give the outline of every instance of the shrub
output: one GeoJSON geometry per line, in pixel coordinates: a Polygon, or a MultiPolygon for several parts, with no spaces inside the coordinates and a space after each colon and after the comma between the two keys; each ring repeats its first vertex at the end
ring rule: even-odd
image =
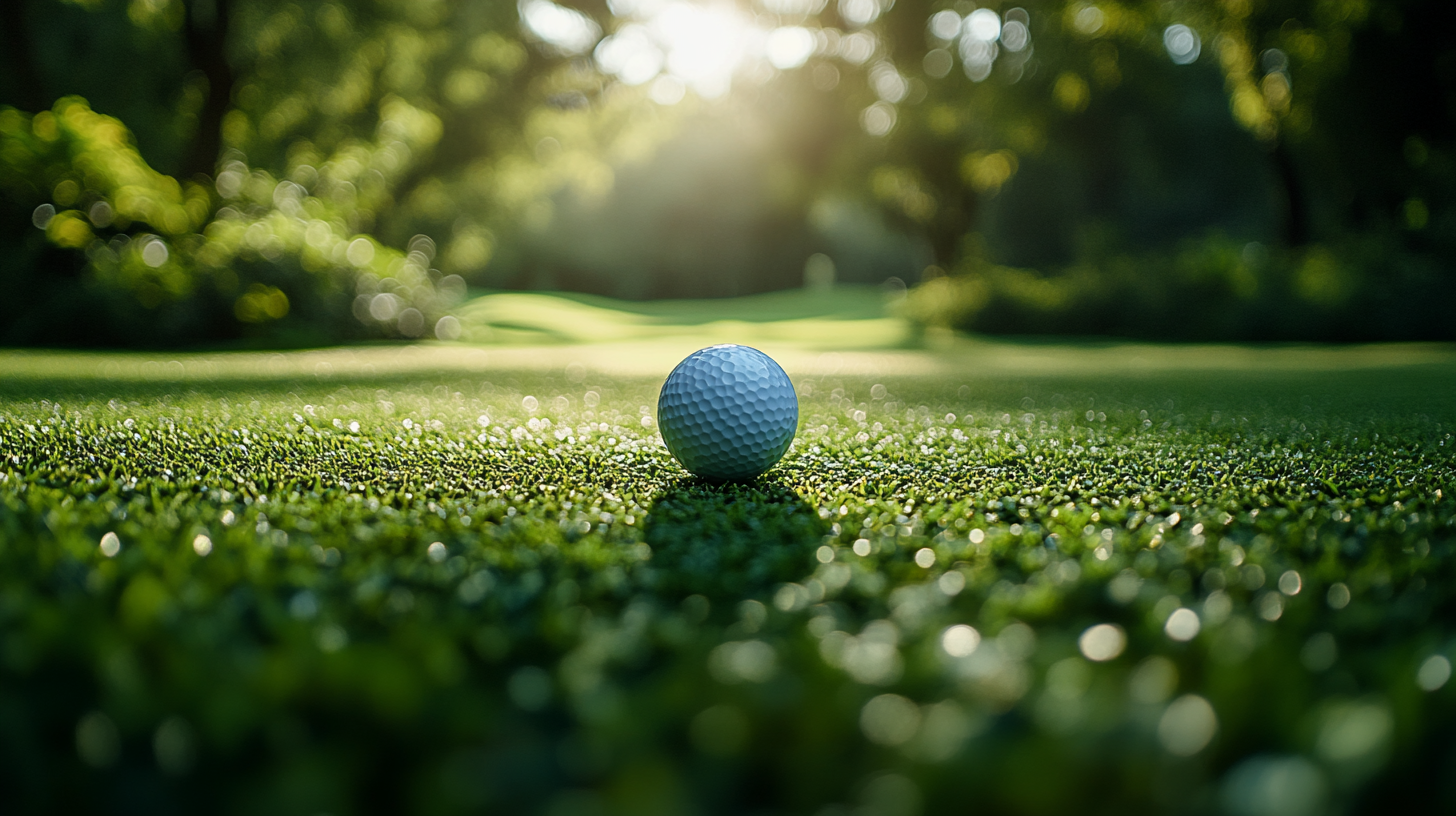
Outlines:
{"type": "Polygon", "coordinates": [[[1432,257],[1408,250],[1396,235],[1371,233],[1337,242],[1292,249],[1273,249],[1212,234],[1171,251],[1110,255],[1047,273],[996,265],[973,251],[952,274],[927,280],[910,293],[903,311],[918,324],[997,334],[1102,335],[1192,341],[1298,341],[1448,340],[1456,336],[1456,322],[1442,305],[1456,295],[1456,286],[1432,257]]]}
{"type": "MultiPolygon", "coordinates": [[[[12,251],[0,264],[0,283],[7,291],[0,342],[152,345],[194,341],[254,340],[272,344],[313,343],[368,336],[417,337],[427,333],[465,287],[430,268],[435,244],[418,235],[406,252],[384,246],[363,231],[375,200],[386,195],[374,166],[398,141],[394,132],[381,135],[382,146],[354,144],[342,149],[318,170],[300,162],[292,178],[280,179],[249,166],[241,155],[227,156],[215,180],[181,181],[152,169],[138,152],[123,123],[92,111],[84,99],[69,97],[35,116],[0,107],[0,226],[12,251]]],[[[399,119],[424,115],[400,102],[385,110],[399,119]]]]}

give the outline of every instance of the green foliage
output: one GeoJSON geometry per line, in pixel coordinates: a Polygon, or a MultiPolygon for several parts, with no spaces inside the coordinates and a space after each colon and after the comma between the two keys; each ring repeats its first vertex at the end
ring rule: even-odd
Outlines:
{"type": "MultiPolygon", "coordinates": [[[[1319,812],[1450,808],[1453,621],[1456,382],[1448,355],[1386,364],[1360,352],[1325,352],[1323,371],[1241,363],[1283,353],[1232,352],[1193,372],[996,375],[1007,349],[927,375],[797,376],[803,425],[785,462],[752,484],[716,488],[689,481],[661,447],[649,418],[658,380],[488,369],[389,373],[378,354],[322,370],[318,355],[179,361],[103,355],[12,357],[0,394],[0,798],[8,812],[644,812],[941,813],[963,808],[969,790],[982,808],[1003,812],[1319,812]]],[[[1088,350],[1040,348],[1034,359],[1077,359],[1088,350]]]]}
{"type": "MultiPolygon", "coordinates": [[[[437,292],[440,275],[426,273],[434,248],[431,241],[416,242],[410,255],[380,246],[372,237],[350,233],[360,211],[352,183],[390,161],[391,152],[428,137],[429,119],[395,99],[387,104],[379,148],[350,144],[305,181],[329,198],[311,195],[309,187],[250,169],[238,159],[226,162],[218,176],[217,193],[195,183],[183,184],[152,169],[138,154],[121,122],[93,112],[83,100],[68,97],[33,118],[13,109],[0,109],[0,186],[18,211],[33,208],[31,220],[52,247],[85,253],[79,283],[86,298],[100,300],[106,319],[99,325],[81,328],[68,322],[78,307],[56,305],[29,320],[21,316],[35,307],[23,299],[8,306],[17,313],[5,338],[11,342],[151,343],[228,338],[258,325],[276,340],[314,342],[362,334],[363,325],[388,334],[417,336],[432,328],[450,302],[448,293],[463,294],[463,282],[456,279],[437,292]]],[[[22,279],[47,251],[32,237],[19,256],[5,264],[22,279]]],[[[72,293],[43,278],[32,281],[45,294],[61,300],[72,293]]]]}
{"type": "MultiPolygon", "coordinates": [[[[210,202],[207,191],[192,183],[184,187],[174,179],[154,171],[138,154],[125,127],[115,119],[92,112],[83,99],[66,98],[57,103],[54,112],[43,112],[33,118],[11,108],[0,112],[0,152],[5,158],[0,184],[36,200],[53,197],[61,208],[107,201],[95,220],[123,231],[136,221],[173,237],[193,232],[206,223],[210,202]]],[[[61,220],[47,227],[48,237],[63,247],[84,248],[92,236],[89,213],[67,208],[56,214],[61,220]]]]}
{"type": "Polygon", "coordinates": [[[1239,242],[1215,235],[1188,241],[1175,252],[1152,252],[1140,255],[1110,254],[1050,273],[995,265],[973,250],[951,275],[931,279],[911,291],[900,313],[922,325],[1001,334],[1108,335],[1153,339],[1287,341],[1447,340],[1456,324],[1445,304],[1456,292],[1456,282],[1442,272],[1435,259],[1404,251],[1399,236],[1358,236],[1332,246],[1312,245],[1297,249],[1269,248],[1258,242],[1239,242]]]}
{"type": "Polygon", "coordinates": [[[948,296],[952,312],[995,300],[983,317],[935,320],[992,331],[1094,331],[1173,337],[1452,337],[1453,323],[1428,304],[1444,298],[1456,244],[1451,106],[1451,50],[1435,4],[1403,0],[1289,0],[1192,4],[1053,0],[965,7],[934,0],[771,3],[750,13],[693,5],[570,3],[325,3],[309,7],[269,0],[86,2],[18,0],[5,6],[0,100],[32,113],[85,104],[113,119],[71,112],[57,143],[14,134],[0,185],[0,222],[8,245],[0,282],[22,293],[4,336],[11,342],[319,342],[365,336],[429,337],[466,281],[491,288],[572,290],[630,298],[730,296],[799,286],[809,258],[829,257],[837,280],[859,284],[971,273],[983,278],[948,296]],[[1225,255],[1252,242],[1269,246],[1270,268],[1243,275],[1225,255]],[[1393,300],[1420,301],[1416,331],[1390,315],[1393,300]],[[145,200],[111,200],[105,179],[150,190],[145,200]],[[57,209],[45,240],[25,226],[45,205],[57,209]],[[106,227],[92,219],[91,203],[103,200],[119,220],[106,227]],[[1143,308],[1193,313],[1190,319],[1141,319],[1143,308]],[[1370,320],[1349,304],[1379,302],[1381,316],[1370,320]]]}

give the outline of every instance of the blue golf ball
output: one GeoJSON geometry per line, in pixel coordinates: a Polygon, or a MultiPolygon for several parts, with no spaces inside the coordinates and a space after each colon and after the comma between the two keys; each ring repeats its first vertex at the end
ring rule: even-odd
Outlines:
{"type": "Polygon", "coordinates": [[[689,471],[711,481],[746,479],[766,471],[784,456],[794,438],[798,420],[798,404],[793,385],[781,367],[770,356],[750,347],[728,344],[701,349],[686,358],[669,375],[659,396],[657,418],[662,437],[672,455],[689,471]]]}

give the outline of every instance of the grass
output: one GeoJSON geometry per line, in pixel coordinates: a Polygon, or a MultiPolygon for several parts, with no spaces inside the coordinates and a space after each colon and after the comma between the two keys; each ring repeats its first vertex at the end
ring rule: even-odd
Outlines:
{"type": "MultiPolygon", "coordinates": [[[[608,320],[654,319],[603,344],[375,347],[292,353],[155,355],[13,352],[0,355],[0,802],[7,812],[722,814],[927,814],[961,812],[1325,813],[1456,806],[1456,684],[1445,681],[1456,652],[1455,351],[1441,346],[1267,348],[1015,343],[932,337],[917,351],[898,339],[832,351],[811,331],[766,318],[758,325],[801,392],[800,436],[783,463],[753,483],[718,487],[694,482],[668,457],[651,422],[657,387],[675,360],[725,330],[705,320],[604,308],[608,320]]],[[[582,301],[540,301],[536,320],[572,315],[582,301]]]]}
{"type": "Polygon", "coordinates": [[[525,293],[500,293],[480,296],[458,311],[463,340],[496,344],[590,343],[596,344],[690,336],[699,342],[790,343],[805,347],[840,350],[903,346],[914,338],[907,324],[886,314],[886,307],[895,297],[874,286],[842,286],[826,291],[792,290],[724,300],[625,302],[596,296],[525,293]]]}

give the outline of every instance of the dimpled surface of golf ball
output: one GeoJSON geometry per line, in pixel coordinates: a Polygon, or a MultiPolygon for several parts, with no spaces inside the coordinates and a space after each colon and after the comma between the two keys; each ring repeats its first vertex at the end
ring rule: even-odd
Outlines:
{"type": "Polygon", "coordinates": [[[798,419],[797,396],[787,375],[771,357],[753,348],[731,344],[708,347],[691,354],[674,369],[665,382],[658,401],[658,425],[669,452],[690,472],[714,482],[749,478],[767,470],[783,456],[794,438],[798,419]]]}

